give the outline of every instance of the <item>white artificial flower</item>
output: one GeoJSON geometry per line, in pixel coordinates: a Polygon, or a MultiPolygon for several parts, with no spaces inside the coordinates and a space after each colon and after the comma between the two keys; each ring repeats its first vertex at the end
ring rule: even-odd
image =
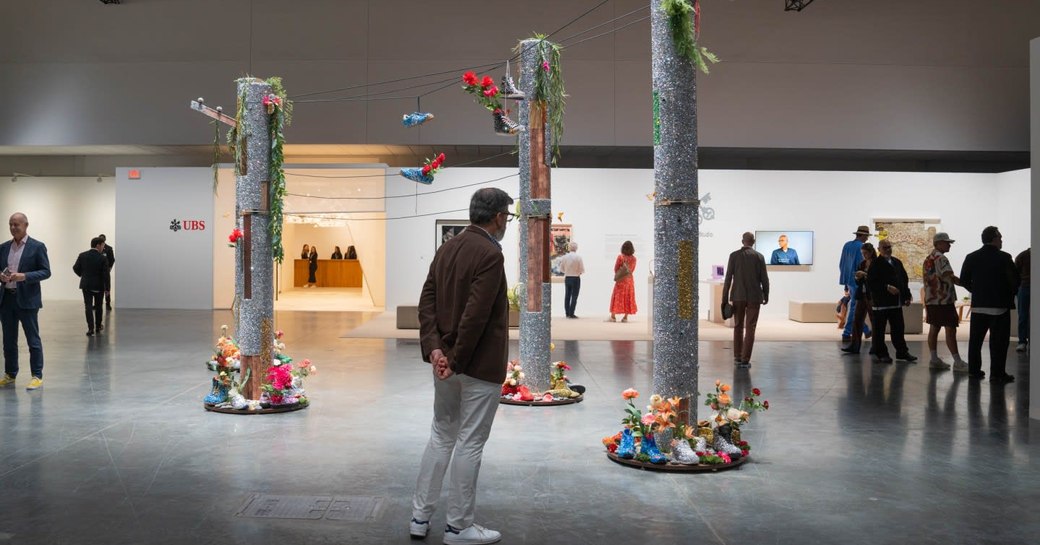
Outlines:
{"type": "Polygon", "coordinates": [[[522,367],[518,364],[516,365],[514,365],[513,368],[514,371],[521,371],[522,369],[522,367]]]}
{"type": "Polygon", "coordinates": [[[520,380],[521,379],[525,378],[525,374],[521,372],[519,375],[520,380]]]}
{"type": "Polygon", "coordinates": [[[315,365],[311,365],[308,369],[309,373],[316,373],[317,369],[315,365]]]}
{"type": "Polygon", "coordinates": [[[516,380],[511,378],[508,380],[508,384],[511,386],[516,386],[516,380]]]}
{"type": "Polygon", "coordinates": [[[741,412],[740,410],[733,408],[728,409],[726,414],[726,418],[731,421],[739,421],[741,417],[741,412]]]}

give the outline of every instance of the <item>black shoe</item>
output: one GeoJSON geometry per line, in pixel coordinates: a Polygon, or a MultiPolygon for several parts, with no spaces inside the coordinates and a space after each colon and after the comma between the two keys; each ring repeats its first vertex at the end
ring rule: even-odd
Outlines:
{"type": "Polygon", "coordinates": [[[100,324],[96,327],[96,329],[97,333],[101,333],[101,332],[104,328],[104,326],[100,324]]]}
{"type": "Polygon", "coordinates": [[[899,360],[914,363],[918,358],[908,353],[903,355],[897,354],[895,359],[899,360]]]}
{"type": "Polygon", "coordinates": [[[512,136],[521,130],[521,126],[508,117],[501,111],[497,111],[493,113],[494,125],[494,133],[505,136],[512,136]]]}
{"type": "Polygon", "coordinates": [[[893,363],[893,359],[887,356],[883,356],[876,359],[877,362],[880,363],[890,364],[893,363]]]}
{"type": "Polygon", "coordinates": [[[980,370],[978,371],[969,371],[968,376],[972,379],[980,380],[984,378],[986,373],[980,370]]]}
{"type": "Polygon", "coordinates": [[[741,360],[735,363],[735,364],[737,368],[750,368],[752,364],[748,361],[741,360]]]}
{"type": "Polygon", "coordinates": [[[571,390],[580,394],[584,394],[587,388],[583,385],[574,383],[568,383],[567,386],[571,390]]]}
{"type": "Polygon", "coordinates": [[[94,331],[93,330],[89,330],[86,332],[86,336],[92,336],[94,335],[94,331]]]}
{"type": "Polygon", "coordinates": [[[113,306],[112,308],[111,304],[106,304],[106,310],[110,311],[113,310],[113,306]]]}
{"type": "Polygon", "coordinates": [[[851,336],[842,335],[841,340],[845,343],[851,342],[851,336]]]}
{"type": "Polygon", "coordinates": [[[995,375],[990,378],[990,382],[993,383],[1006,384],[1012,382],[1014,382],[1015,378],[1014,376],[1006,373],[1002,375],[995,375]]]}
{"type": "Polygon", "coordinates": [[[856,355],[860,354],[861,346],[857,345],[848,345],[850,346],[840,348],[844,355],[850,355],[848,354],[856,355]]]}

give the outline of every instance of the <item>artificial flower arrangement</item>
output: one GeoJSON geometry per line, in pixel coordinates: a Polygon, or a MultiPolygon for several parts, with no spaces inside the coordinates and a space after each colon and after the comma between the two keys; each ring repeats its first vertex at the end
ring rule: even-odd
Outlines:
{"type": "MultiPolygon", "coordinates": [[[[583,393],[571,389],[568,377],[564,373],[572,368],[564,361],[556,361],[551,364],[550,381],[550,389],[541,393],[533,392],[522,382],[525,376],[518,360],[514,360],[507,363],[507,374],[501,389],[501,397],[506,400],[524,402],[538,401],[543,402],[551,402],[580,397],[583,393]]],[[[555,345],[550,342],[550,351],[555,350],[555,345]]]]}
{"type": "Polygon", "coordinates": [[[612,436],[604,437],[602,441],[607,450],[619,458],[630,459],[645,463],[661,464],[672,463],[690,465],[715,465],[730,464],[749,454],[751,448],[747,441],[740,439],[739,426],[748,422],[752,413],[769,408],[768,401],[759,401],[761,391],[756,387],[734,408],[730,394],[731,387],[717,380],[714,393],[709,393],[705,402],[713,411],[709,419],[698,422],[696,427],[687,425],[680,419],[677,412],[681,399],[677,397],[665,399],[656,394],[651,397],[645,413],[636,407],[634,401],[641,394],[631,387],[622,392],[622,398],[626,400],[625,415],[621,422],[625,428],[612,436]]]}
{"type": "Polygon", "coordinates": [[[237,246],[238,241],[244,236],[243,232],[239,228],[235,227],[231,233],[228,238],[228,246],[233,248],[237,246]]]}
{"type": "Polygon", "coordinates": [[[426,158],[423,167],[407,167],[400,169],[401,176],[413,181],[427,184],[431,184],[434,180],[434,175],[440,171],[445,158],[445,154],[441,153],[432,160],[426,158]]]}
{"type": "Polygon", "coordinates": [[[209,363],[210,368],[216,371],[217,375],[213,380],[213,390],[203,401],[209,405],[226,405],[239,410],[257,410],[261,408],[299,404],[308,404],[303,387],[303,379],[311,374],[316,374],[317,369],[308,358],[294,365],[293,359],[284,353],[285,345],[281,340],[285,333],[276,330],[273,341],[273,355],[271,364],[261,381],[261,395],[259,400],[248,400],[241,393],[243,386],[249,378],[247,369],[240,381],[235,380],[235,372],[241,370],[240,351],[233,337],[228,335],[228,326],[223,324],[213,358],[209,363]]]}
{"type": "Polygon", "coordinates": [[[491,76],[486,75],[480,78],[472,71],[468,71],[461,77],[464,83],[463,90],[476,98],[477,102],[493,113],[499,113],[504,109],[500,98],[500,94],[499,90],[491,76]]]}

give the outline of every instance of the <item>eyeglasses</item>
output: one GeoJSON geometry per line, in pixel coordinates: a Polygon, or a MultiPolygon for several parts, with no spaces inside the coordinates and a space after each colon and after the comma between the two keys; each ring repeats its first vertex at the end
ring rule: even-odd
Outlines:
{"type": "Polygon", "coordinates": [[[884,246],[880,246],[878,247],[882,250],[891,250],[893,247],[890,245],[882,245],[884,246]]]}
{"type": "Polygon", "coordinates": [[[513,221],[519,215],[506,211],[502,211],[504,212],[500,212],[500,214],[505,214],[507,217],[507,223],[513,221]]]}

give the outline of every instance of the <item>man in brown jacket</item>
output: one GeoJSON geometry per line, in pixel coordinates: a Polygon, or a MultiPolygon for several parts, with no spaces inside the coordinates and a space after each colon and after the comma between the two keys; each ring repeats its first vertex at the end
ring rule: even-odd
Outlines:
{"type": "Polygon", "coordinates": [[[499,244],[513,215],[507,210],[513,199],[500,189],[486,188],[477,191],[472,197],[469,210],[471,225],[441,246],[433,260],[418,304],[422,358],[433,365],[435,394],[434,415],[430,438],[422,459],[414,498],[410,535],[424,539],[429,529],[429,522],[440,494],[445,473],[450,468],[450,494],[444,540],[446,544],[494,543],[501,539],[501,533],[475,524],[475,489],[484,446],[488,438],[498,405],[508,357],[508,304],[503,255],[499,244]]]}
{"type": "Polygon", "coordinates": [[[753,348],[760,306],[768,303],[769,284],[764,257],[754,249],[755,235],[746,231],[742,237],[742,248],[730,254],[726,272],[723,290],[723,301],[731,301],[733,306],[733,318],[735,323],[733,348],[735,364],[739,367],[750,367],[750,359],[753,348]]]}

